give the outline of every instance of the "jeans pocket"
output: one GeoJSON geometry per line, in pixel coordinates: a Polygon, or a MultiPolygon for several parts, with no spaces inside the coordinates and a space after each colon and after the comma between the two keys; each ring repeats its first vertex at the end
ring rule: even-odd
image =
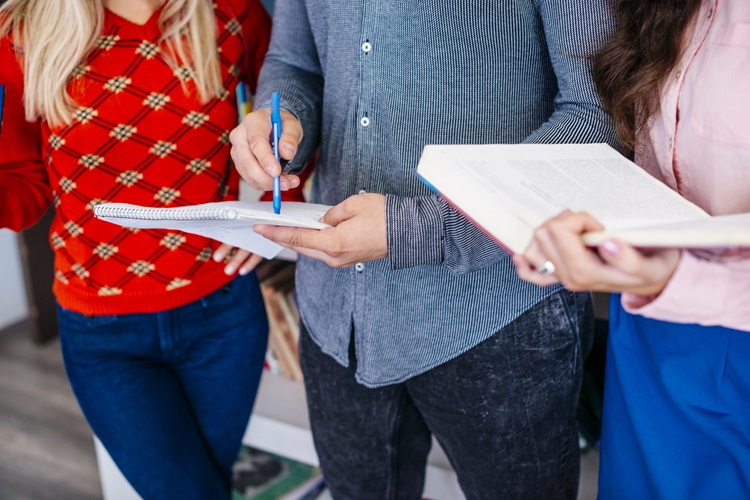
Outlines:
{"type": "Polygon", "coordinates": [[[72,349],[78,351],[87,351],[93,349],[99,349],[111,344],[120,336],[116,334],[121,331],[122,323],[122,316],[116,315],[88,315],[75,312],[64,308],[58,305],[58,322],[60,339],[64,352],[68,352],[72,349]]]}
{"type": "Polygon", "coordinates": [[[572,292],[560,291],[544,300],[525,313],[509,326],[513,327],[515,343],[519,348],[533,350],[555,350],[565,348],[576,341],[579,331],[582,318],[579,318],[579,309],[576,305],[576,298],[572,292]]]}

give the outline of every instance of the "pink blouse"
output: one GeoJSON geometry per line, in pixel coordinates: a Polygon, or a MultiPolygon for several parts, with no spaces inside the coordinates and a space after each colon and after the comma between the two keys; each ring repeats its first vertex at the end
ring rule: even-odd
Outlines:
{"type": "MultiPolygon", "coordinates": [[[[694,24],[692,36],[683,56],[669,78],[659,113],[655,115],[649,133],[636,150],[636,163],[709,213],[714,215],[750,212],[750,0],[705,0],[694,24]]],[[[623,293],[622,303],[627,311],[645,316],[676,322],[723,326],[750,331],[750,255],[714,256],[685,251],[667,287],[656,297],[643,297],[623,293]]]]}

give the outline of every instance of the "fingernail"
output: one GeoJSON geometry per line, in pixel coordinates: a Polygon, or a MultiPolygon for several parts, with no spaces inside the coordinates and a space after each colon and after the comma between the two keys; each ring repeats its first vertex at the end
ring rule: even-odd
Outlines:
{"type": "Polygon", "coordinates": [[[283,144],[282,147],[283,151],[289,155],[291,155],[293,156],[295,152],[295,148],[292,146],[288,144],[283,144]]]}
{"type": "Polygon", "coordinates": [[[235,267],[230,265],[225,267],[224,271],[226,275],[232,275],[235,271],[235,267]]]}
{"type": "Polygon", "coordinates": [[[274,165],[269,165],[264,168],[269,175],[274,176],[276,175],[276,170],[274,165]]]}
{"type": "Polygon", "coordinates": [[[298,186],[300,182],[299,179],[293,179],[291,182],[292,188],[294,188],[298,186]]]}
{"type": "Polygon", "coordinates": [[[606,240],[602,245],[603,250],[604,250],[608,253],[613,256],[616,256],[620,254],[620,247],[614,242],[610,240],[606,240]]]}
{"type": "Polygon", "coordinates": [[[220,262],[224,259],[224,255],[219,252],[215,252],[217,253],[214,253],[213,258],[215,262],[220,262]]]}
{"type": "Polygon", "coordinates": [[[241,268],[239,272],[240,275],[243,276],[248,274],[249,273],[249,269],[245,268],[241,268]]]}

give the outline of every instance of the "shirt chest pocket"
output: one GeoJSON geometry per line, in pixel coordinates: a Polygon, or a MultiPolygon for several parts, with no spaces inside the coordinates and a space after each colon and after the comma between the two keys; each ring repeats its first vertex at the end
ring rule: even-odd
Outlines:
{"type": "Polygon", "coordinates": [[[690,111],[685,117],[695,129],[697,135],[722,145],[750,150],[750,22],[737,22],[721,27],[715,26],[716,34],[710,39],[702,54],[697,57],[689,71],[685,87],[689,100],[690,111]]]}

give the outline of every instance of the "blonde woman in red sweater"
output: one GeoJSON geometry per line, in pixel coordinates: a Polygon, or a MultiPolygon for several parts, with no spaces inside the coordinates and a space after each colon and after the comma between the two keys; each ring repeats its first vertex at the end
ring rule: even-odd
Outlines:
{"type": "Polygon", "coordinates": [[[256,0],[8,0],[0,10],[0,85],[6,85],[6,108],[0,143],[0,226],[18,230],[33,224],[51,203],[56,214],[49,236],[55,255],[54,291],[58,304],[61,346],[68,376],[86,418],[129,481],[143,498],[230,498],[231,468],[253,405],[265,353],[268,324],[253,267],[258,259],[242,251],[225,261],[230,249],[206,238],[165,230],[132,231],[94,219],[91,207],[105,201],[172,207],[237,198],[239,177],[230,165],[228,135],[237,121],[234,91],[239,80],[254,84],[266,50],[270,27],[268,16],[256,0]]]}

